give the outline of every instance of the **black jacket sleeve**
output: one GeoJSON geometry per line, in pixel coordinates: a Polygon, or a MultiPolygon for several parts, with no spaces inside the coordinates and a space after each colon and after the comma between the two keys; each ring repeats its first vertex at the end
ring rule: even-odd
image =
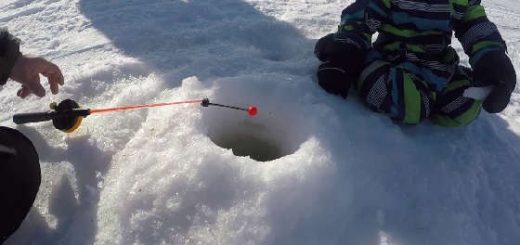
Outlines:
{"type": "Polygon", "coordinates": [[[7,81],[10,75],[12,69],[17,59],[21,54],[19,50],[19,40],[13,36],[4,28],[0,28],[0,85],[4,85],[7,81]]]}

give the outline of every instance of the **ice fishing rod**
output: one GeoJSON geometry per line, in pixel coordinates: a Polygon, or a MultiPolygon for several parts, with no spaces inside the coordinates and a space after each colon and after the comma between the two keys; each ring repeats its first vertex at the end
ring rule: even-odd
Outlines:
{"type": "Polygon", "coordinates": [[[48,121],[52,121],[55,128],[68,133],[72,132],[79,128],[83,118],[93,114],[98,114],[140,109],[185,104],[199,104],[204,107],[214,106],[247,112],[249,116],[256,116],[258,112],[257,107],[253,106],[246,108],[213,103],[207,98],[200,100],[193,100],[173,102],[168,102],[147,104],[123,106],[109,108],[87,109],[81,109],[78,103],[70,98],[62,101],[58,104],[54,102],[50,104],[50,111],[45,112],[27,113],[15,114],[13,117],[13,122],[17,124],[22,124],[48,121]]]}

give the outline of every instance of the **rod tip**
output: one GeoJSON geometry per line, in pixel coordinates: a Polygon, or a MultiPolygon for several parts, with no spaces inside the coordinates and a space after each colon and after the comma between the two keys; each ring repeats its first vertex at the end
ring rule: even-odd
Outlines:
{"type": "Polygon", "coordinates": [[[258,110],[256,106],[249,106],[247,110],[247,111],[249,115],[250,116],[254,117],[255,116],[258,114],[258,110]]]}
{"type": "Polygon", "coordinates": [[[202,106],[204,107],[208,107],[210,104],[210,102],[208,98],[204,98],[201,103],[202,106]]]}

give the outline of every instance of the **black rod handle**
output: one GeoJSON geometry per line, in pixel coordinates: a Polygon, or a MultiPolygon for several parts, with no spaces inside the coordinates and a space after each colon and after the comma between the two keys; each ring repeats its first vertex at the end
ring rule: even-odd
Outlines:
{"type": "Polygon", "coordinates": [[[28,113],[14,114],[13,119],[14,123],[18,124],[22,124],[34,122],[40,122],[52,120],[58,118],[68,118],[85,117],[91,114],[89,109],[74,109],[74,110],[59,112],[54,111],[44,112],[32,113],[28,113]]]}
{"type": "Polygon", "coordinates": [[[17,124],[22,124],[34,122],[40,122],[52,120],[53,116],[53,112],[41,112],[37,113],[27,113],[15,114],[13,117],[13,122],[17,124]]]}

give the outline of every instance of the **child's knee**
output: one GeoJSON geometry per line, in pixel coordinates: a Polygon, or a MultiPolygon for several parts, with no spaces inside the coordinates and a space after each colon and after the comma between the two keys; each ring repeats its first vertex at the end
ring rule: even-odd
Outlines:
{"type": "Polygon", "coordinates": [[[381,61],[375,61],[366,67],[361,74],[357,82],[356,87],[357,87],[359,96],[364,103],[371,109],[378,112],[389,112],[391,104],[391,100],[390,96],[391,92],[390,80],[389,79],[390,67],[388,63],[381,61]]]}
{"type": "Polygon", "coordinates": [[[431,110],[431,100],[429,97],[430,92],[427,86],[414,75],[401,69],[392,66],[385,62],[376,62],[366,68],[361,77],[358,86],[360,97],[368,107],[375,111],[386,113],[395,121],[399,123],[412,124],[416,124],[424,120],[430,116],[431,110]]]}
{"type": "Polygon", "coordinates": [[[432,115],[432,121],[438,125],[445,127],[449,127],[453,128],[466,126],[475,120],[479,115],[481,111],[481,107],[482,105],[481,101],[476,100],[472,99],[467,99],[470,101],[463,107],[461,106],[454,111],[450,113],[445,113],[441,111],[437,112],[432,115]]]}
{"type": "Polygon", "coordinates": [[[463,97],[463,87],[459,93],[447,93],[441,94],[438,102],[437,103],[435,111],[432,116],[433,122],[441,126],[446,127],[462,127],[467,125],[476,119],[479,115],[481,111],[482,103],[481,101],[469,98],[463,97]]]}
{"type": "Polygon", "coordinates": [[[468,74],[470,71],[459,66],[459,69],[454,76],[452,81],[450,81],[446,87],[438,97],[435,104],[435,111],[432,116],[433,122],[441,126],[448,127],[462,127],[467,125],[476,119],[479,115],[481,111],[482,102],[471,98],[466,98],[464,95],[466,89],[472,86],[472,81],[468,74]]]}

